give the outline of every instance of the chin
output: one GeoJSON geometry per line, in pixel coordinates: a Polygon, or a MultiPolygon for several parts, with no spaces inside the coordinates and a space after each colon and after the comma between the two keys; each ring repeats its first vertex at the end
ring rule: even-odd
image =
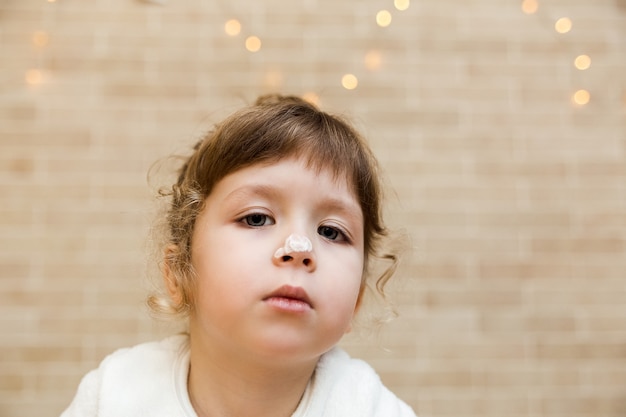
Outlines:
{"type": "Polygon", "coordinates": [[[332,348],[332,346],[313,346],[304,342],[302,338],[295,340],[282,340],[277,342],[276,340],[262,342],[258,344],[256,350],[260,357],[271,362],[276,361],[282,364],[301,362],[317,361],[321,355],[332,348]]]}

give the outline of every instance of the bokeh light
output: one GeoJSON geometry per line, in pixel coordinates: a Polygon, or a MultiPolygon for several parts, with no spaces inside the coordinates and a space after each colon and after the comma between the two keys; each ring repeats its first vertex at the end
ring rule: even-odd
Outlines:
{"type": "Polygon", "coordinates": [[[342,85],[345,89],[351,90],[355,89],[358,85],[358,80],[356,76],[354,74],[348,73],[343,76],[341,81],[342,85]]]}
{"type": "Polygon", "coordinates": [[[382,56],[379,50],[371,50],[366,53],[364,59],[364,63],[366,68],[371,71],[375,71],[380,69],[382,62],[382,56]]]}
{"type": "Polygon", "coordinates": [[[555,24],[555,30],[559,33],[563,34],[568,32],[570,31],[572,27],[572,20],[566,17],[561,17],[563,18],[558,19],[555,24]]]}
{"type": "Polygon", "coordinates": [[[538,4],[537,0],[523,0],[522,3],[522,11],[526,14],[533,14],[537,12],[538,8],[538,4]]]}
{"type": "Polygon", "coordinates": [[[585,70],[589,68],[591,64],[591,60],[589,56],[584,54],[582,55],[577,56],[574,62],[575,67],[580,70],[585,70]]]}
{"type": "Polygon", "coordinates": [[[271,70],[265,73],[264,85],[273,89],[276,89],[282,86],[283,82],[283,73],[278,70],[271,70]]]}
{"type": "Polygon", "coordinates": [[[41,48],[45,47],[49,42],[49,36],[46,32],[42,31],[37,31],[33,33],[32,38],[32,42],[34,46],[41,48]]]}
{"type": "Polygon", "coordinates": [[[408,9],[410,5],[410,0],[394,0],[394,5],[397,10],[403,11],[408,9]]]}
{"type": "Polygon", "coordinates": [[[588,104],[590,100],[590,94],[587,90],[581,89],[575,92],[572,97],[572,101],[577,105],[583,106],[584,105],[588,104]]]}
{"type": "Polygon", "coordinates": [[[238,20],[234,19],[230,19],[225,23],[224,28],[225,32],[230,36],[237,36],[241,31],[241,24],[238,20]]]}
{"type": "Polygon", "coordinates": [[[251,52],[256,52],[260,50],[261,48],[261,40],[256,36],[250,36],[246,39],[245,43],[246,49],[251,52]]]}
{"type": "Polygon", "coordinates": [[[25,82],[30,85],[33,86],[41,84],[44,80],[44,75],[42,71],[38,69],[31,69],[26,72],[25,77],[25,82]]]}
{"type": "Polygon", "coordinates": [[[302,98],[306,101],[315,105],[318,106],[320,101],[319,97],[316,93],[312,92],[308,92],[304,94],[303,93],[302,98]]]}
{"type": "Polygon", "coordinates": [[[377,24],[381,27],[386,27],[390,25],[392,18],[391,13],[386,10],[382,10],[378,12],[376,16],[376,20],[377,24]]]}

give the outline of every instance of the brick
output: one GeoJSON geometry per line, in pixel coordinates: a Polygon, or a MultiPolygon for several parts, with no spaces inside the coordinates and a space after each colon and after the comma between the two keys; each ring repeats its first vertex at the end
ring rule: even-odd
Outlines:
{"type": "Polygon", "coordinates": [[[11,337],[0,340],[0,414],[10,416],[58,415],[71,399],[82,375],[114,349],[170,334],[179,328],[151,321],[144,306],[146,289],[161,282],[151,231],[155,211],[154,190],[173,176],[166,173],[177,164],[167,160],[146,180],[155,160],[186,153],[196,139],[224,116],[264,92],[316,93],[323,108],[351,117],[371,142],[386,176],[387,224],[407,235],[403,263],[386,290],[400,317],[381,325],[389,306],[369,294],[346,347],[375,366],[387,385],[424,416],[617,417],[626,414],[623,393],[626,245],[626,181],[623,6],[615,1],[540,3],[537,14],[524,15],[518,2],[459,1],[415,2],[404,12],[374,1],[228,2],[228,8],[182,0],[159,6],[140,1],[10,0],[0,4],[0,53],[3,57],[0,100],[0,330],[11,337]],[[560,36],[552,29],[555,17],[568,14],[575,23],[571,32],[560,36]],[[572,105],[570,96],[578,87],[591,91],[591,102],[585,106],[572,105]],[[228,18],[240,19],[243,33],[233,38],[224,34],[223,25],[228,18]],[[394,19],[387,29],[375,26],[375,12],[389,7],[394,19]],[[359,78],[359,88],[349,92],[340,86],[341,76],[349,71],[359,78]],[[574,68],[573,59],[578,53],[590,54],[593,66],[584,72],[574,68]],[[253,33],[264,41],[261,51],[248,53],[243,39],[253,33]],[[378,49],[382,63],[376,70],[364,67],[366,52],[378,49]],[[30,69],[42,70],[42,84],[27,85],[25,77],[30,69]],[[35,30],[48,34],[47,45],[33,45],[35,30]]]}

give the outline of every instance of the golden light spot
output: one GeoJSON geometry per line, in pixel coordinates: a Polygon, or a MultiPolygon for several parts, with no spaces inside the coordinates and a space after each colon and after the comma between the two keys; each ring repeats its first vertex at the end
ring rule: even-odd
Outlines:
{"type": "Polygon", "coordinates": [[[303,94],[302,98],[308,102],[313,104],[317,106],[319,105],[319,97],[316,93],[312,92],[308,92],[304,94],[303,94]]]}
{"type": "Polygon", "coordinates": [[[50,3],[53,3],[57,0],[46,0],[50,3]]]}
{"type": "Polygon", "coordinates": [[[277,88],[281,86],[283,82],[283,73],[277,70],[270,70],[272,71],[268,71],[265,75],[265,85],[272,88],[277,88]]]}
{"type": "Polygon", "coordinates": [[[33,33],[32,38],[33,45],[37,47],[42,48],[46,46],[49,42],[49,36],[46,32],[42,31],[37,31],[33,33]]]}
{"type": "Polygon", "coordinates": [[[538,4],[537,0],[523,0],[522,3],[522,11],[526,14],[533,14],[537,12],[538,8],[538,4]]]}
{"type": "Polygon", "coordinates": [[[369,50],[366,54],[364,59],[365,65],[368,70],[374,71],[380,69],[382,62],[382,58],[381,53],[377,50],[369,50]]]}
{"type": "Polygon", "coordinates": [[[227,35],[232,36],[237,36],[241,31],[241,24],[238,20],[234,19],[231,19],[226,22],[224,26],[224,29],[227,35]]]}
{"type": "Polygon", "coordinates": [[[572,101],[576,104],[582,106],[587,104],[590,100],[590,94],[587,90],[581,89],[575,92],[572,97],[572,101]]]}
{"type": "Polygon", "coordinates": [[[403,11],[408,9],[410,5],[410,0],[394,0],[394,5],[397,10],[403,11]]]}
{"type": "Polygon", "coordinates": [[[256,36],[250,36],[246,39],[245,43],[246,49],[251,52],[256,52],[260,50],[261,46],[261,40],[256,36]]]}
{"type": "Polygon", "coordinates": [[[580,55],[578,56],[577,56],[574,62],[575,67],[580,70],[585,70],[589,68],[591,64],[591,60],[589,56],[587,55],[580,55]]]}
{"type": "Polygon", "coordinates": [[[25,76],[25,80],[27,84],[32,85],[38,85],[42,83],[44,79],[44,76],[42,71],[37,69],[31,69],[26,72],[25,76]]]}
{"type": "Polygon", "coordinates": [[[378,12],[376,16],[376,20],[377,24],[381,27],[386,27],[390,25],[392,18],[391,13],[386,10],[382,10],[378,12]]]}
{"type": "Polygon", "coordinates": [[[564,34],[570,31],[572,27],[572,20],[566,17],[562,18],[558,19],[555,24],[555,30],[559,33],[564,34]]]}
{"type": "Polygon", "coordinates": [[[351,90],[355,89],[358,85],[358,81],[357,77],[353,74],[348,73],[343,76],[341,81],[342,85],[345,89],[351,90]]]}

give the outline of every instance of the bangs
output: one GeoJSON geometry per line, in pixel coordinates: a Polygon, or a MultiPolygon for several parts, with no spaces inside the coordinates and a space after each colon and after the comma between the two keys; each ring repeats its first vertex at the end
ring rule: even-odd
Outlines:
{"type": "Polygon", "coordinates": [[[304,161],[307,167],[318,173],[322,171],[328,171],[335,181],[340,178],[347,182],[356,197],[361,187],[359,182],[369,170],[369,164],[360,144],[359,138],[354,131],[339,123],[333,116],[318,114],[319,119],[310,124],[299,123],[297,127],[288,131],[272,130],[269,136],[256,142],[265,147],[254,162],[265,163],[272,163],[282,159],[293,157],[304,161]]]}
{"type": "Polygon", "coordinates": [[[207,167],[205,178],[209,184],[202,184],[212,189],[214,182],[235,171],[254,164],[270,163],[290,157],[302,158],[309,167],[317,171],[329,170],[334,178],[346,176],[356,195],[362,186],[360,182],[371,176],[372,157],[365,152],[363,144],[358,134],[344,121],[336,117],[320,112],[313,105],[302,104],[296,105],[290,103],[280,106],[261,106],[241,111],[225,121],[208,140],[206,145],[213,149],[208,153],[213,155],[212,167],[207,167]]]}

